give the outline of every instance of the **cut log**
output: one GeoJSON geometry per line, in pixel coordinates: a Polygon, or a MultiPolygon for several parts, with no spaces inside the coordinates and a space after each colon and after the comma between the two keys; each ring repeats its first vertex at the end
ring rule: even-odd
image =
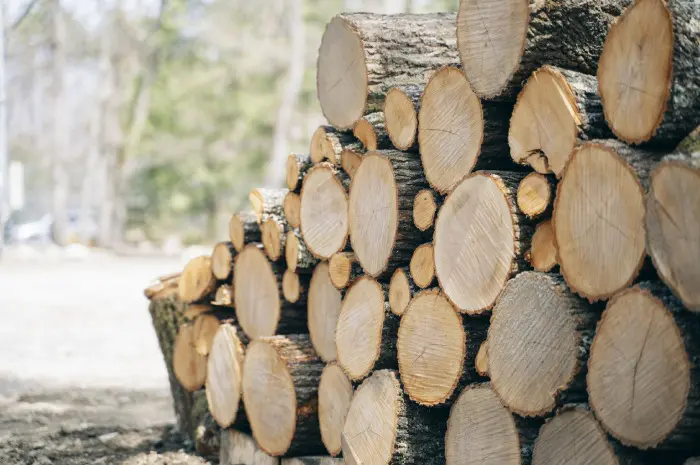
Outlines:
{"type": "Polygon", "coordinates": [[[286,164],[286,181],[287,187],[291,193],[298,193],[301,188],[303,180],[308,170],[310,170],[314,163],[308,154],[299,154],[293,153],[288,156],[286,164]]]}
{"type": "Polygon", "coordinates": [[[243,369],[243,397],[247,413],[255,440],[265,452],[273,456],[323,453],[324,448],[321,441],[318,418],[318,387],[323,365],[315,353],[307,335],[291,335],[258,339],[250,343],[247,349],[243,369]]]}
{"type": "Polygon", "coordinates": [[[301,237],[300,231],[295,229],[287,231],[287,235],[285,247],[285,257],[288,269],[294,272],[311,270],[318,261],[309,251],[301,237]]]}
{"type": "Polygon", "coordinates": [[[474,381],[478,378],[474,368],[474,360],[479,347],[486,337],[487,321],[475,319],[472,323],[465,320],[466,331],[463,325],[462,317],[437,288],[419,293],[411,302],[402,317],[398,333],[397,348],[399,370],[405,392],[413,401],[426,406],[433,406],[445,403],[455,391],[458,385],[463,386],[474,381]],[[464,362],[468,351],[470,361],[464,362]]]}
{"type": "Polygon", "coordinates": [[[433,189],[423,189],[418,192],[414,198],[413,211],[413,220],[416,227],[421,231],[427,231],[433,227],[435,215],[438,208],[438,204],[436,201],[436,196],[432,190],[433,189]]]}
{"type": "Polygon", "coordinates": [[[348,237],[348,197],[344,186],[337,176],[336,170],[329,164],[317,164],[306,176],[301,193],[301,231],[303,239],[308,249],[315,257],[327,259],[345,247],[348,237]]]}
{"type": "Polygon", "coordinates": [[[212,271],[211,257],[201,256],[193,259],[188,262],[183,270],[178,282],[178,295],[180,300],[186,303],[190,303],[204,299],[215,290],[216,284],[216,279],[212,271]]]}
{"type": "Polygon", "coordinates": [[[599,62],[598,76],[605,117],[616,136],[629,143],[638,143],[650,140],[663,145],[675,145],[700,124],[700,117],[697,108],[700,97],[700,72],[696,64],[700,61],[700,7],[696,2],[651,0],[635,1],[609,30],[599,62]]]}
{"type": "Polygon", "coordinates": [[[414,225],[411,217],[414,197],[420,189],[428,187],[417,156],[414,154],[390,150],[367,152],[354,176],[350,190],[348,219],[353,250],[366,273],[375,278],[383,274],[388,275],[398,266],[406,265],[410,260],[411,255],[416,246],[423,242],[423,235],[414,225]]]}
{"type": "Polygon", "coordinates": [[[340,153],[346,148],[357,150],[361,149],[361,145],[351,132],[338,131],[337,129],[327,126],[320,126],[314,133],[311,140],[310,153],[311,160],[315,163],[319,163],[326,159],[333,164],[338,164],[340,161],[340,153]]]}
{"type": "Polygon", "coordinates": [[[398,316],[402,316],[414,295],[421,290],[418,287],[413,281],[410,275],[408,268],[397,268],[391,278],[389,288],[389,298],[390,308],[393,313],[398,316]]]}
{"type": "MultiPolygon", "coordinates": [[[[228,324],[221,324],[214,338],[211,351],[207,361],[206,392],[209,410],[216,421],[222,428],[229,428],[234,422],[239,412],[241,391],[242,369],[244,353],[243,346],[237,335],[236,327],[228,324]]],[[[241,407],[240,412],[244,412],[241,407]]]]}
{"type": "Polygon", "coordinates": [[[173,273],[173,276],[168,276],[160,278],[144,290],[144,296],[150,300],[163,299],[178,294],[179,281],[181,272],[173,273]]]}
{"type": "Polygon", "coordinates": [[[415,249],[410,262],[410,274],[415,284],[422,289],[429,287],[435,279],[435,273],[433,249],[432,243],[427,243],[421,245],[415,249]]]}
{"type": "Polygon", "coordinates": [[[558,186],[554,205],[553,220],[558,264],[571,290],[592,301],[607,299],[630,284],[637,275],[642,265],[645,254],[644,207],[644,186],[647,182],[649,172],[659,158],[659,154],[632,149],[617,141],[605,140],[585,143],[574,151],[558,186]]]}
{"type": "Polygon", "coordinates": [[[320,429],[323,444],[330,455],[337,456],[341,451],[341,435],[353,393],[351,382],[337,363],[332,362],[325,367],[321,375],[318,391],[319,404],[318,408],[320,429]]]}
{"type": "Polygon", "coordinates": [[[546,65],[536,71],[530,76],[519,95],[511,118],[508,138],[511,157],[517,163],[529,165],[539,173],[553,173],[559,178],[574,148],[580,141],[607,137],[611,135],[604,118],[596,80],[593,76],[546,65]]]}
{"type": "Polygon", "coordinates": [[[505,406],[521,416],[542,416],[554,410],[558,403],[585,401],[585,369],[589,348],[599,313],[586,302],[569,292],[562,278],[557,275],[534,272],[524,272],[508,282],[494,309],[488,334],[488,369],[493,388],[502,400],[505,406]]]}
{"type": "Polygon", "coordinates": [[[228,307],[234,307],[234,290],[232,285],[226,284],[222,284],[217,288],[212,305],[228,307]]]}
{"type": "Polygon", "coordinates": [[[173,355],[173,368],[175,376],[184,389],[191,392],[201,389],[204,385],[206,378],[206,356],[199,354],[195,347],[195,337],[194,326],[186,324],[180,326],[177,336],[174,342],[173,355]]]}
{"type": "Polygon", "coordinates": [[[193,342],[195,350],[198,354],[206,357],[210,353],[214,338],[220,326],[220,320],[214,315],[210,313],[199,314],[194,320],[193,325],[193,342]]]}
{"type": "Polygon", "coordinates": [[[246,244],[261,242],[261,237],[260,226],[255,215],[251,210],[233,215],[229,223],[229,237],[236,251],[240,252],[246,244]]]}
{"type": "Polygon", "coordinates": [[[700,312],[700,267],[697,259],[700,255],[700,201],[700,148],[693,154],[679,153],[666,157],[652,173],[649,192],[646,201],[646,220],[647,250],[660,277],[690,311],[700,312]]]}
{"type": "Polygon", "coordinates": [[[342,296],[340,292],[332,283],[328,263],[322,262],[315,267],[311,280],[308,296],[308,325],[310,338],[317,353],[324,362],[329,362],[336,359],[335,332],[342,301],[342,296]]]}
{"type": "Polygon", "coordinates": [[[411,84],[422,85],[433,70],[458,63],[454,25],[455,14],[383,15],[362,13],[336,15],[329,23],[324,33],[319,51],[317,66],[317,91],[322,111],[329,122],[339,129],[351,129],[362,116],[382,109],[386,93],[395,86],[411,84]]]}
{"type": "Polygon", "coordinates": [[[470,314],[480,314],[491,308],[509,278],[527,267],[522,255],[529,249],[532,228],[526,218],[517,208],[515,198],[517,186],[523,176],[519,173],[503,172],[477,172],[468,177],[447,197],[437,217],[434,238],[435,268],[440,285],[448,297],[460,311],[470,314]]]}
{"type": "Polygon", "coordinates": [[[289,192],[288,189],[277,189],[255,188],[249,194],[249,201],[256,218],[259,224],[263,223],[270,217],[280,219],[284,217],[283,206],[285,196],[289,192]]]}
{"type": "Polygon", "coordinates": [[[212,306],[208,303],[202,303],[200,304],[189,304],[185,306],[183,313],[184,318],[189,321],[193,321],[200,315],[204,313],[212,311],[212,306]]]}
{"type": "Polygon", "coordinates": [[[383,149],[392,148],[392,144],[386,129],[384,114],[381,112],[375,112],[361,118],[356,122],[353,130],[353,134],[362,144],[367,151],[375,151],[379,149],[383,149]]]}
{"type": "Polygon", "coordinates": [[[451,408],[448,421],[445,442],[446,465],[464,464],[485,465],[517,465],[530,463],[533,442],[537,433],[537,426],[531,421],[516,421],[513,416],[502,404],[488,382],[465,387],[451,408]]]}
{"type": "Polygon", "coordinates": [[[368,277],[362,277],[353,283],[346,293],[342,303],[335,332],[335,338],[338,362],[350,379],[356,381],[363,379],[374,369],[396,367],[396,337],[400,319],[386,308],[384,294],[382,287],[378,282],[368,277]]]}
{"type": "Polygon", "coordinates": [[[485,340],[479,348],[475,361],[475,369],[478,374],[482,376],[488,376],[488,346],[485,340]]]}
{"type": "Polygon", "coordinates": [[[681,449],[697,449],[700,426],[697,419],[700,415],[700,370],[696,362],[700,349],[700,322],[694,314],[687,312],[667,288],[657,282],[644,282],[618,294],[609,301],[597,329],[591,348],[587,379],[591,406],[597,418],[608,432],[624,444],[640,448],[681,449]]]}
{"type": "Polygon", "coordinates": [[[344,289],[352,282],[363,274],[361,266],[357,260],[356,256],[352,253],[341,252],[333,255],[328,262],[330,279],[331,283],[338,289],[344,289]]]}
{"type": "Polygon", "coordinates": [[[455,67],[447,67],[434,74],[426,86],[420,109],[418,134],[421,158],[426,177],[432,187],[442,195],[451,192],[461,180],[474,169],[500,169],[512,163],[508,155],[508,123],[512,109],[511,104],[486,103],[482,105],[461,70],[455,67]]]}
{"type": "Polygon", "coordinates": [[[254,244],[249,244],[237,256],[234,273],[235,300],[236,316],[240,325],[248,337],[252,339],[280,334],[289,334],[302,333],[306,331],[306,316],[305,307],[283,301],[282,277],[283,273],[282,268],[276,265],[274,269],[258,246],[254,244]]]}
{"type": "Polygon", "coordinates": [[[389,370],[378,370],[360,385],[352,399],[341,437],[344,461],[350,465],[369,464],[379,464],[394,465],[443,464],[445,460],[444,442],[446,409],[429,409],[411,402],[403,392],[396,372],[389,370]]]}
{"type": "Polygon", "coordinates": [[[524,80],[536,69],[545,63],[590,74],[595,74],[605,35],[610,25],[631,0],[565,0],[557,2],[530,2],[519,0],[496,2],[485,0],[472,1],[461,0],[457,20],[457,32],[458,46],[464,71],[475,92],[482,98],[514,99],[524,80]]]}
{"type": "Polygon", "coordinates": [[[305,308],[307,304],[307,300],[309,287],[309,283],[310,279],[308,275],[301,275],[288,269],[283,274],[282,289],[283,296],[286,301],[299,307],[305,308]]]}
{"type": "Polygon", "coordinates": [[[345,173],[352,179],[363,158],[360,153],[350,149],[342,150],[341,157],[341,166],[345,173]]]}
{"type": "Polygon", "coordinates": [[[292,228],[299,228],[301,223],[300,213],[301,209],[301,200],[298,194],[293,192],[289,192],[285,197],[283,207],[284,214],[288,224],[292,228]]]}
{"type": "Polygon", "coordinates": [[[383,109],[386,129],[392,143],[397,149],[405,151],[417,149],[417,141],[416,134],[418,126],[418,112],[420,108],[420,102],[424,88],[422,84],[418,85],[406,85],[390,89],[386,96],[383,109]]]}
{"type": "Polygon", "coordinates": [[[517,203],[520,210],[529,218],[536,218],[547,214],[551,211],[551,207],[553,203],[555,182],[551,177],[536,172],[528,174],[520,183],[517,192],[517,203]]]}
{"type": "Polygon", "coordinates": [[[274,262],[278,260],[282,256],[282,252],[285,250],[286,240],[286,234],[288,227],[287,222],[282,219],[269,216],[261,225],[261,230],[262,242],[265,252],[270,260],[274,262]]]}
{"type": "Polygon", "coordinates": [[[218,242],[213,249],[211,259],[211,267],[214,277],[219,280],[225,280],[230,279],[233,268],[233,260],[236,254],[236,252],[231,242],[218,242]]]}
{"type": "Polygon", "coordinates": [[[557,264],[557,252],[554,240],[554,233],[551,220],[547,220],[538,224],[535,229],[535,232],[532,238],[531,247],[527,257],[532,266],[536,271],[547,272],[551,271],[557,264]]]}
{"type": "Polygon", "coordinates": [[[279,465],[279,458],[270,456],[266,453],[256,444],[254,439],[248,435],[235,430],[221,430],[220,465],[279,465]]]}

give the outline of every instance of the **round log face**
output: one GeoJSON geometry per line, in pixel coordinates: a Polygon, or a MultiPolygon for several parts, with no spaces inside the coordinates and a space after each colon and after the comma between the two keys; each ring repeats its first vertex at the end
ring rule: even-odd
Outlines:
{"type": "Polygon", "coordinates": [[[335,331],[341,307],[342,297],[340,291],[332,284],[329,274],[329,265],[325,262],[321,262],[315,268],[310,282],[308,298],[308,326],[311,340],[315,350],[325,363],[336,359],[335,331]]]}
{"type": "Polygon", "coordinates": [[[206,394],[210,412],[218,424],[223,428],[229,427],[235,419],[238,411],[241,393],[242,367],[243,361],[243,348],[238,338],[234,327],[225,324],[220,326],[214,338],[212,350],[207,362],[206,394]]]}
{"type": "Polygon", "coordinates": [[[229,225],[229,236],[236,251],[240,252],[244,246],[245,239],[244,234],[244,227],[241,219],[238,215],[234,215],[230,220],[229,225]]]}
{"type": "Polygon", "coordinates": [[[570,288],[590,300],[599,300],[608,298],[631,283],[641,267],[645,253],[644,206],[643,190],[637,177],[624,160],[611,149],[595,143],[587,143],[575,150],[559,184],[554,209],[553,220],[558,262],[570,288]]]}
{"type": "Polygon", "coordinates": [[[529,217],[534,217],[543,213],[547,208],[551,201],[551,189],[548,179],[539,173],[530,173],[520,182],[517,192],[517,202],[519,209],[529,217]]]}
{"type": "Polygon", "coordinates": [[[336,288],[341,289],[346,287],[351,277],[351,272],[352,264],[351,259],[346,253],[335,253],[330,259],[328,263],[328,270],[331,282],[336,288]]]}
{"type": "Polygon", "coordinates": [[[413,102],[404,92],[397,88],[393,88],[387,93],[384,108],[384,112],[386,128],[390,138],[395,147],[400,150],[408,150],[414,143],[418,123],[417,114],[413,102]]]}
{"type": "Polygon", "coordinates": [[[647,230],[647,249],[660,276],[679,298],[687,308],[696,312],[700,311],[700,268],[696,257],[700,257],[700,203],[697,199],[700,192],[700,171],[672,162],[663,162],[652,175],[650,192],[647,198],[646,226],[647,230]]]}
{"type": "Polygon", "coordinates": [[[445,297],[436,289],[420,293],[411,302],[402,318],[398,333],[397,349],[399,369],[404,388],[411,399],[420,404],[430,406],[442,403],[452,394],[462,374],[465,354],[465,333],[460,316],[445,297]],[[440,334],[437,340],[435,334],[440,334]]]}
{"type": "Polygon", "coordinates": [[[419,135],[420,153],[426,177],[431,186],[441,193],[450,192],[473,168],[479,155],[483,139],[484,123],[481,105],[461,70],[451,67],[446,67],[434,74],[425,88],[420,110],[419,123],[419,135]]]}
{"type": "MultiPolygon", "coordinates": [[[[531,75],[519,96],[512,115],[508,138],[512,159],[518,163],[531,165],[538,172],[547,173],[551,172],[560,176],[578,139],[578,129],[581,119],[574,94],[566,80],[559,72],[545,65],[531,75]]],[[[520,190],[518,198],[520,204],[520,190]]]]}
{"type": "Polygon", "coordinates": [[[487,384],[468,386],[462,392],[450,410],[450,415],[448,419],[445,448],[447,465],[465,464],[484,465],[519,465],[521,461],[519,438],[512,415],[502,404],[491,388],[487,384]]]}
{"type": "Polygon", "coordinates": [[[592,345],[588,368],[588,385],[591,406],[595,412],[597,418],[609,432],[624,444],[644,448],[657,446],[674,429],[684,413],[690,388],[689,362],[679,330],[672,316],[662,303],[647,291],[634,287],[619,294],[609,302],[600,322],[592,345]]]}
{"type": "Polygon", "coordinates": [[[410,284],[405,272],[399,267],[393,274],[390,282],[389,299],[390,306],[392,313],[400,316],[403,315],[411,300],[411,293],[410,284]]]}
{"type": "Polygon", "coordinates": [[[341,450],[341,435],[352,397],[353,393],[352,384],[343,371],[336,363],[331,363],[323,369],[318,390],[318,403],[319,421],[322,440],[329,454],[336,456],[341,450]]]}
{"type": "Polygon", "coordinates": [[[343,429],[342,436],[344,440],[342,448],[343,456],[347,462],[360,464],[365,463],[388,464],[393,454],[398,422],[398,400],[401,395],[400,384],[393,371],[386,370],[379,370],[361,384],[353,396],[343,429]]]}
{"type": "Polygon", "coordinates": [[[316,257],[327,259],[344,247],[348,234],[348,198],[344,188],[335,176],[330,165],[322,164],[311,169],[305,178],[301,194],[301,230],[302,236],[310,252],[316,257]]]}
{"type": "Polygon", "coordinates": [[[232,258],[228,244],[224,242],[221,242],[216,244],[212,252],[211,265],[212,271],[217,280],[224,280],[231,274],[232,258]]]}
{"type": "Polygon", "coordinates": [[[198,354],[205,356],[209,355],[211,350],[214,338],[220,326],[220,321],[216,316],[209,314],[203,314],[196,317],[193,326],[193,345],[198,354]]]}
{"type": "Polygon", "coordinates": [[[413,215],[414,223],[419,230],[424,231],[428,230],[433,224],[435,214],[437,210],[437,206],[432,192],[428,189],[425,189],[418,192],[414,198],[413,215]]]}
{"type": "Polygon", "coordinates": [[[421,288],[427,288],[432,282],[435,276],[434,269],[433,244],[430,243],[426,244],[422,244],[415,250],[410,262],[410,272],[415,284],[421,288]]]}
{"type": "Polygon", "coordinates": [[[673,41],[673,26],[670,13],[662,0],[643,0],[634,3],[609,30],[599,61],[598,74],[599,89],[605,117],[614,133],[621,139],[629,143],[637,143],[649,140],[662,120],[670,91],[672,75],[673,41]]]}
{"type": "Polygon", "coordinates": [[[181,326],[175,339],[173,351],[173,368],[175,376],[182,386],[188,391],[193,392],[203,387],[206,377],[206,369],[207,367],[206,356],[198,354],[195,348],[195,340],[194,329],[192,325],[181,326]]]}
{"type": "Polygon", "coordinates": [[[376,277],[384,271],[391,255],[398,226],[398,195],[392,167],[389,161],[377,154],[368,153],[362,161],[353,178],[350,189],[349,216],[350,232],[353,249],[358,260],[367,274],[376,277]]]}
{"type": "Polygon", "coordinates": [[[299,228],[300,224],[300,217],[301,201],[299,196],[295,193],[289,192],[285,197],[283,205],[284,214],[287,221],[290,227],[295,228],[299,228]]]}
{"type": "Polygon", "coordinates": [[[178,293],[180,300],[186,303],[191,303],[204,298],[207,294],[213,290],[216,283],[211,267],[211,258],[206,256],[200,256],[189,261],[185,266],[178,282],[178,293]]]}
{"type": "Polygon", "coordinates": [[[372,151],[377,150],[377,136],[374,128],[372,124],[366,118],[362,118],[357,121],[354,127],[353,132],[354,136],[362,143],[367,150],[372,151]]]}
{"type": "Polygon", "coordinates": [[[551,221],[547,220],[537,225],[535,232],[532,237],[530,257],[533,268],[538,271],[547,272],[551,270],[556,264],[556,247],[554,241],[554,233],[551,221]]]}
{"type": "Polygon", "coordinates": [[[279,290],[275,275],[269,262],[263,253],[254,245],[248,245],[241,251],[237,257],[234,270],[234,285],[235,293],[234,298],[237,318],[241,327],[251,339],[270,336],[274,335],[279,321],[281,308],[279,290]]]}
{"type": "Polygon", "coordinates": [[[457,43],[463,69],[474,91],[482,98],[489,98],[499,95],[511,79],[519,64],[525,45],[529,17],[528,2],[521,0],[511,0],[495,2],[490,0],[476,0],[472,1],[460,1],[457,19],[457,43]]]}
{"type": "Polygon", "coordinates": [[[362,379],[370,373],[380,353],[381,337],[385,314],[384,307],[384,298],[381,287],[376,281],[367,277],[361,277],[348,290],[342,303],[335,332],[335,338],[338,362],[352,380],[362,379]]]}
{"type": "Polygon", "coordinates": [[[298,261],[299,243],[297,237],[293,231],[288,231],[286,235],[285,248],[285,259],[287,266],[289,270],[296,271],[298,261]]]}
{"type": "Polygon", "coordinates": [[[296,189],[299,179],[299,166],[297,161],[297,157],[293,154],[290,154],[287,159],[285,167],[286,167],[285,171],[286,175],[285,179],[287,186],[290,191],[296,189]]]}
{"type": "Polygon", "coordinates": [[[619,465],[618,460],[604,432],[592,414],[581,408],[564,409],[543,426],[535,443],[532,461],[533,465],[549,465],[556,464],[579,465],[619,465]]]}
{"type": "Polygon", "coordinates": [[[436,223],[434,239],[434,256],[436,273],[442,288],[448,297],[460,311],[468,313],[478,313],[485,309],[490,308],[503,287],[510,272],[515,253],[514,227],[509,204],[495,180],[486,175],[477,173],[464,180],[447,198],[438,215],[436,223]]]}
{"type": "Polygon", "coordinates": [[[283,276],[283,295],[288,302],[293,303],[298,302],[301,292],[301,287],[298,274],[288,269],[285,272],[283,276]]]}
{"type": "Polygon", "coordinates": [[[340,129],[351,129],[356,121],[363,116],[365,108],[367,95],[367,72],[364,53],[360,37],[346,21],[339,17],[335,17],[329,23],[323,35],[319,52],[317,66],[317,91],[321,107],[324,115],[332,125],[340,129]]]}
{"type": "Polygon", "coordinates": [[[322,161],[324,157],[324,144],[326,141],[326,132],[323,125],[315,130],[312,136],[310,144],[310,157],[313,163],[318,163],[322,161]]]}
{"type": "Polygon", "coordinates": [[[295,432],[297,413],[297,402],[292,378],[286,365],[277,352],[269,343],[257,339],[249,344],[244,363],[242,388],[246,412],[254,436],[257,442],[264,451],[271,455],[281,455],[288,450],[295,432]]]}
{"type": "Polygon", "coordinates": [[[282,233],[280,225],[272,218],[268,218],[261,226],[261,235],[265,251],[270,259],[274,261],[278,260],[281,255],[281,237],[282,233]]]}

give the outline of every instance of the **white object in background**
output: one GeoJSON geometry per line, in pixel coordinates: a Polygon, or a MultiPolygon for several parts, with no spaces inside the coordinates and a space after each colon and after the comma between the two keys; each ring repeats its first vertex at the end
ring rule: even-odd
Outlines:
{"type": "Polygon", "coordinates": [[[9,205],[11,211],[21,210],[25,204],[24,165],[18,161],[11,161],[9,168],[9,205]]]}

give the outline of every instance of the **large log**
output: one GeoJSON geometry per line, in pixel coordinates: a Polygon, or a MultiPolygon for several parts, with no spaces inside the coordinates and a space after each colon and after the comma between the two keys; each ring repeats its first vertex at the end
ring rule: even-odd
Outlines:
{"type": "Polygon", "coordinates": [[[243,371],[243,397],[247,413],[255,440],[266,453],[274,456],[287,455],[291,456],[323,453],[324,449],[321,441],[318,418],[318,387],[323,365],[315,353],[307,334],[262,338],[251,342],[247,348],[243,371]]]}
{"type": "Polygon", "coordinates": [[[410,465],[419,464],[442,464],[445,460],[444,442],[446,409],[435,409],[431,411],[410,401],[401,389],[397,372],[389,370],[380,370],[375,372],[358,387],[351,402],[341,437],[342,441],[343,458],[347,464],[355,465],[364,464],[410,465]]]}
{"type": "Polygon", "coordinates": [[[554,234],[551,220],[546,220],[536,225],[531,244],[531,248],[526,257],[536,271],[547,272],[551,271],[557,264],[557,250],[554,241],[554,234]]]}
{"type": "Polygon", "coordinates": [[[223,428],[228,428],[236,422],[238,427],[243,423],[247,423],[244,411],[240,404],[242,371],[244,355],[244,348],[237,334],[236,328],[229,324],[222,324],[216,333],[207,362],[206,393],[209,410],[219,426],[223,428]]]}
{"type": "Polygon", "coordinates": [[[222,281],[230,278],[233,270],[233,260],[236,254],[236,251],[231,242],[218,242],[212,250],[211,265],[212,273],[216,279],[222,281]]]}
{"type": "Polygon", "coordinates": [[[335,332],[342,301],[341,292],[332,284],[329,272],[329,266],[327,262],[321,262],[314,268],[308,294],[308,326],[311,341],[320,358],[326,363],[336,359],[336,353],[335,332]]]}
{"type": "Polygon", "coordinates": [[[180,300],[186,303],[191,303],[205,299],[216,289],[216,279],[212,271],[211,257],[204,256],[200,256],[194,258],[188,262],[183,270],[178,282],[178,295],[180,300]]]}
{"type": "Polygon", "coordinates": [[[551,176],[547,176],[536,172],[528,174],[520,183],[517,192],[517,203],[520,210],[529,218],[534,218],[550,214],[553,203],[555,183],[551,176]]]}
{"type": "Polygon", "coordinates": [[[329,122],[340,129],[351,129],[362,116],[382,109],[386,93],[393,87],[410,84],[423,84],[431,72],[444,66],[458,64],[454,24],[456,15],[443,13],[418,15],[404,14],[391,16],[365,13],[345,14],[336,15],[329,23],[324,33],[319,51],[317,66],[317,91],[322,110],[329,122]]]}
{"type": "Polygon", "coordinates": [[[293,153],[287,157],[285,175],[287,187],[290,193],[298,193],[300,190],[306,173],[310,170],[314,163],[308,154],[301,154],[293,153]]]}
{"type": "Polygon", "coordinates": [[[248,244],[261,241],[261,237],[260,226],[255,215],[252,211],[245,211],[232,216],[232,217],[229,223],[229,238],[236,251],[240,252],[246,244],[248,244]]]}
{"type": "Polygon", "coordinates": [[[319,403],[318,409],[320,430],[323,443],[330,455],[335,456],[341,452],[341,435],[353,393],[353,388],[351,382],[336,362],[330,362],[324,369],[321,375],[318,391],[319,403]]]}
{"type": "Polygon", "coordinates": [[[417,149],[417,140],[416,136],[418,125],[418,114],[420,107],[420,101],[425,87],[421,84],[410,84],[398,87],[394,87],[387,92],[383,108],[386,130],[391,141],[398,150],[408,151],[417,149]]]}
{"type": "Polygon", "coordinates": [[[634,2],[610,29],[607,35],[599,63],[598,78],[605,117],[618,138],[630,143],[638,143],[650,140],[665,146],[676,144],[700,124],[700,115],[697,110],[700,99],[700,72],[696,64],[700,61],[700,6],[697,2],[673,0],[645,0],[634,2]]]}
{"type": "Polygon", "coordinates": [[[669,449],[697,449],[700,425],[697,419],[700,415],[700,370],[697,359],[700,349],[700,322],[694,314],[687,312],[667,288],[658,282],[645,282],[619,293],[609,301],[597,329],[590,352],[587,381],[591,407],[606,430],[624,444],[643,449],[652,448],[669,449]]]}
{"type": "Polygon", "coordinates": [[[222,430],[221,435],[221,441],[219,461],[219,465],[279,465],[280,459],[269,455],[259,448],[254,439],[246,434],[235,430],[222,430]]]}
{"type": "Polygon", "coordinates": [[[561,402],[576,402],[585,399],[585,369],[588,352],[599,313],[586,302],[569,292],[560,276],[535,272],[524,272],[508,282],[493,310],[491,325],[488,332],[488,369],[493,388],[498,394],[506,407],[522,416],[541,416],[550,412],[561,402]]]}
{"type": "Polygon", "coordinates": [[[276,219],[280,219],[284,217],[283,207],[284,199],[289,190],[287,189],[277,189],[257,188],[250,191],[249,196],[249,201],[253,212],[259,224],[261,224],[269,218],[272,217],[276,219]]]}
{"type": "Polygon", "coordinates": [[[446,67],[434,74],[426,86],[420,109],[418,134],[421,158],[426,177],[432,187],[442,195],[451,192],[461,180],[474,169],[501,169],[512,164],[508,154],[508,125],[513,105],[488,102],[482,103],[473,91],[461,70],[455,67],[446,67]]]}
{"type": "Polygon", "coordinates": [[[516,207],[515,192],[523,174],[507,172],[477,172],[466,178],[447,198],[438,214],[434,236],[435,268],[438,279],[447,296],[460,311],[470,314],[480,314],[491,308],[509,277],[527,268],[523,255],[529,247],[532,230],[529,220],[516,207]]]}
{"type": "Polygon", "coordinates": [[[474,91],[482,98],[514,99],[524,80],[536,69],[545,64],[549,64],[590,74],[595,74],[605,35],[610,25],[631,0],[583,0],[541,1],[510,0],[498,2],[487,0],[461,0],[457,20],[457,39],[463,69],[474,91]]]}

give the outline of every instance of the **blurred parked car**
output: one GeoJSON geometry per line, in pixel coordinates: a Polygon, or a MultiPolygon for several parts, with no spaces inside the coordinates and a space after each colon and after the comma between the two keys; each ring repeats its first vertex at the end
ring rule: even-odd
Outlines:
{"type": "MultiPolygon", "coordinates": [[[[46,213],[40,219],[31,222],[10,224],[7,233],[8,242],[15,243],[45,243],[54,242],[53,219],[51,213],[46,213]]],[[[69,243],[85,242],[89,243],[93,243],[97,240],[98,226],[94,213],[86,219],[82,220],[78,211],[68,211],[68,222],[66,226],[66,237],[69,243]]]]}

